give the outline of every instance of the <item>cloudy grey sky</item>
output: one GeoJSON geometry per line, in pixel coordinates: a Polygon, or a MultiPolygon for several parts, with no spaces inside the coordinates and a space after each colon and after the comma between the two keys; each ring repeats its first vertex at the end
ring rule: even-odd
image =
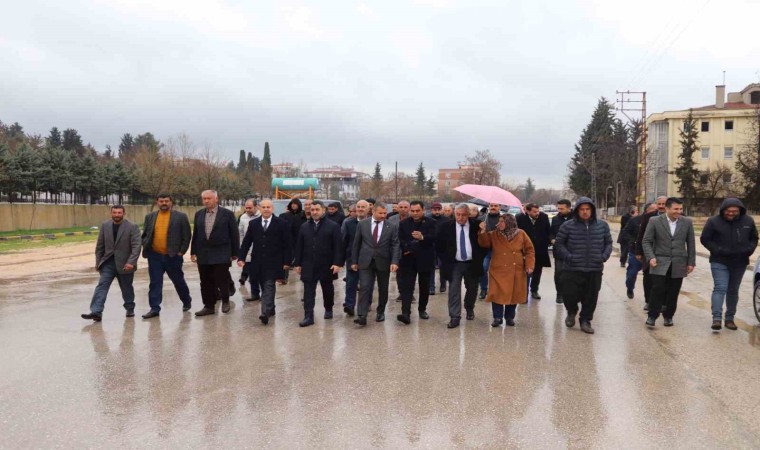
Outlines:
{"type": "Polygon", "coordinates": [[[422,160],[427,168],[451,167],[477,149],[490,149],[504,164],[503,177],[517,181],[533,176],[539,187],[561,187],[574,145],[601,95],[614,98],[616,89],[647,90],[650,112],[713,104],[715,87],[727,70],[727,91],[736,91],[760,79],[760,41],[752,28],[760,14],[760,2],[752,0],[640,0],[634,3],[603,0],[414,0],[353,1],[135,0],[29,0],[4,7],[0,20],[0,121],[21,123],[27,131],[45,134],[52,126],[75,128],[101,152],[107,144],[117,147],[121,134],[150,131],[162,139],[185,131],[198,143],[209,143],[225,158],[236,159],[240,148],[260,154],[269,140],[275,162],[303,160],[310,168],[325,164],[341,164],[370,169],[378,160],[387,171],[397,159],[401,169],[412,170],[422,160]]]}

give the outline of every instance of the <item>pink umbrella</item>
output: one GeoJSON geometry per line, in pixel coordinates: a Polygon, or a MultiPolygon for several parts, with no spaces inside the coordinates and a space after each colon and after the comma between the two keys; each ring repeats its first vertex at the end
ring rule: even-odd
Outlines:
{"type": "Polygon", "coordinates": [[[515,195],[508,191],[496,186],[488,186],[469,184],[464,184],[453,189],[463,194],[478,198],[487,202],[507,206],[516,206],[521,207],[522,203],[515,195]]]}

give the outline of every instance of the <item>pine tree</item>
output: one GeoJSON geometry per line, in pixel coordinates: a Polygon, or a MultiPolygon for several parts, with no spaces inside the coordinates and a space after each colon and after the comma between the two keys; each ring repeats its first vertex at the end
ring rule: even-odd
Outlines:
{"type": "Polygon", "coordinates": [[[426,179],[425,170],[422,162],[421,161],[416,171],[415,186],[415,190],[417,195],[421,197],[425,195],[426,185],[426,179]]]}
{"type": "Polygon", "coordinates": [[[270,169],[272,164],[271,157],[270,148],[268,142],[265,142],[264,154],[261,160],[262,165],[266,165],[270,167],[270,169]]]}
{"type": "Polygon", "coordinates": [[[371,182],[371,195],[376,198],[380,197],[382,192],[383,180],[383,176],[381,170],[381,166],[379,162],[377,162],[374,171],[371,182]]]}
{"type": "Polygon", "coordinates": [[[125,133],[122,137],[119,145],[118,152],[118,156],[120,159],[131,158],[134,154],[134,140],[130,133],[125,133]]]}
{"type": "Polygon", "coordinates": [[[248,167],[245,150],[241,149],[239,155],[239,161],[237,166],[236,169],[238,173],[244,173],[248,168],[248,167]]]}
{"type": "Polygon", "coordinates": [[[522,201],[528,202],[530,201],[532,197],[536,190],[536,188],[534,184],[532,179],[529,177],[526,182],[524,189],[524,193],[525,197],[522,201]]]}
{"type": "Polygon", "coordinates": [[[699,170],[695,166],[694,156],[698,147],[698,132],[695,120],[691,109],[688,114],[679,133],[680,137],[681,152],[678,156],[680,162],[672,173],[676,176],[674,182],[679,186],[679,190],[685,205],[687,211],[696,204],[698,193],[698,186],[700,174],[699,170]]]}
{"type": "Polygon", "coordinates": [[[575,146],[575,153],[569,165],[570,173],[568,177],[568,185],[578,196],[583,195],[596,197],[595,187],[596,175],[599,171],[597,169],[602,166],[612,140],[614,119],[614,108],[603,96],[598,102],[590,122],[583,131],[579,141],[575,146]]]}
{"type": "Polygon", "coordinates": [[[66,150],[70,152],[74,152],[81,157],[84,153],[84,145],[81,137],[76,129],[66,129],[63,133],[62,147],[66,150]]]}
{"type": "Polygon", "coordinates": [[[61,134],[57,127],[53,127],[50,131],[49,135],[46,139],[46,143],[48,147],[56,148],[61,147],[63,142],[61,134]]]}

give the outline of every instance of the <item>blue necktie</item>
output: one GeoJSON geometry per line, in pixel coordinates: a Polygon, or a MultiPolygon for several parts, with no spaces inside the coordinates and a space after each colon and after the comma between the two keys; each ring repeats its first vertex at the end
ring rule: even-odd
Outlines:
{"type": "Polygon", "coordinates": [[[465,240],[465,236],[464,225],[461,225],[460,234],[460,257],[462,261],[467,261],[467,254],[465,240]]]}

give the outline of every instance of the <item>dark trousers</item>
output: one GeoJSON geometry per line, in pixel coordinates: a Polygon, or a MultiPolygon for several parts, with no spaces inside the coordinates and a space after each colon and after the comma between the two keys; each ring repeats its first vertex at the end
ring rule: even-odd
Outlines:
{"type": "Polygon", "coordinates": [[[492,307],[493,319],[500,320],[504,318],[514,320],[516,313],[516,309],[517,305],[501,305],[496,303],[492,303],[492,307]]]}
{"type": "Polygon", "coordinates": [[[529,292],[538,292],[540,282],[543,269],[543,267],[536,265],[533,272],[529,278],[529,292]]]}
{"type": "Polygon", "coordinates": [[[636,280],[639,272],[642,268],[642,263],[636,259],[633,252],[628,252],[628,266],[626,270],[626,280],[625,282],[627,290],[633,291],[635,287],[636,280]]]}
{"type": "MultiPolygon", "coordinates": [[[[268,280],[264,280],[260,282],[261,290],[261,315],[270,316],[274,316],[276,307],[275,303],[276,287],[276,282],[273,278],[268,280]]],[[[249,276],[251,276],[252,272],[249,272],[249,276]]]]}
{"type": "Polygon", "coordinates": [[[629,254],[628,250],[630,246],[630,242],[622,241],[624,242],[620,242],[621,251],[619,260],[621,265],[624,265],[629,259],[629,254]]]}
{"type": "MultiPolygon", "coordinates": [[[[643,284],[645,303],[650,304],[651,293],[652,287],[652,277],[648,270],[643,270],[643,284]]],[[[643,265],[644,263],[642,262],[642,267],[649,267],[643,265]]]]}
{"type": "Polygon", "coordinates": [[[192,301],[188,286],[185,280],[183,270],[183,264],[184,260],[182,255],[168,256],[149,251],[147,254],[149,277],[150,280],[149,287],[148,299],[151,311],[160,312],[161,309],[164,274],[167,274],[169,278],[172,282],[178,295],[184,306],[189,307],[192,301]]]}
{"type": "Polygon", "coordinates": [[[230,279],[229,263],[223,263],[221,264],[197,264],[200,277],[201,289],[201,294],[204,307],[211,309],[215,306],[217,295],[220,295],[222,302],[229,302],[229,286],[230,279]]]}
{"type": "Polygon", "coordinates": [[[563,297],[564,305],[569,315],[576,315],[578,312],[578,303],[582,304],[579,318],[581,322],[589,322],[593,320],[593,316],[595,311],[602,279],[602,272],[593,272],[563,271],[562,275],[563,297]]]}
{"type": "Polygon", "coordinates": [[[561,276],[564,266],[564,261],[555,257],[554,262],[554,281],[558,299],[562,299],[562,289],[561,276]]]}
{"type": "Polygon", "coordinates": [[[245,278],[249,281],[251,288],[251,294],[253,297],[260,296],[261,290],[261,286],[256,274],[253,273],[252,266],[252,262],[246,262],[244,266],[243,271],[245,276],[241,275],[241,279],[245,278]]]}
{"type": "Polygon", "coordinates": [[[449,289],[448,303],[449,311],[449,317],[458,319],[461,318],[462,300],[462,282],[464,281],[465,290],[464,301],[465,310],[469,312],[474,310],[477,294],[478,284],[481,278],[477,276],[471,275],[469,270],[471,262],[455,262],[452,271],[449,289]]]}
{"type": "Polygon", "coordinates": [[[683,278],[671,278],[672,266],[665,275],[651,275],[652,279],[652,285],[649,302],[649,310],[648,314],[650,318],[657,318],[662,311],[662,316],[671,320],[677,310],[677,302],[683,280],[683,278]]]}
{"type": "Polygon", "coordinates": [[[359,271],[352,271],[349,266],[346,271],[346,281],[344,302],[343,306],[353,309],[356,307],[357,289],[359,285],[359,277],[360,279],[359,271]]]}
{"type": "Polygon", "coordinates": [[[320,284],[322,290],[323,302],[325,310],[332,310],[334,303],[334,287],[332,273],[328,273],[320,278],[319,281],[304,281],[304,311],[308,314],[313,314],[316,298],[316,292],[317,284],[320,284]]]}
{"type": "Polygon", "coordinates": [[[102,264],[99,270],[100,276],[99,280],[92,297],[90,308],[91,313],[95,314],[102,315],[108,292],[114,279],[117,280],[122,293],[123,303],[125,310],[129,311],[133,311],[135,307],[134,300],[135,296],[133,287],[134,271],[128,274],[119,274],[116,267],[114,257],[110,257],[106,262],[102,264]]]}
{"type": "Polygon", "coordinates": [[[378,303],[377,314],[384,313],[388,299],[388,292],[390,272],[386,270],[378,270],[375,262],[373,259],[367,269],[360,269],[359,273],[360,279],[360,295],[357,315],[361,317],[366,317],[369,311],[372,301],[374,290],[375,281],[377,281],[378,291],[378,303]]]}
{"type": "Polygon", "coordinates": [[[429,298],[430,288],[430,272],[418,272],[417,268],[413,267],[409,268],[404,268],[399,271],[402,273],[402,314],[408,315],[411,314],[411,302],[413,295],[416,278],[418,279],[419,289],[419,296],[418,311],[422,312],[426,311],[429,298]]]}

